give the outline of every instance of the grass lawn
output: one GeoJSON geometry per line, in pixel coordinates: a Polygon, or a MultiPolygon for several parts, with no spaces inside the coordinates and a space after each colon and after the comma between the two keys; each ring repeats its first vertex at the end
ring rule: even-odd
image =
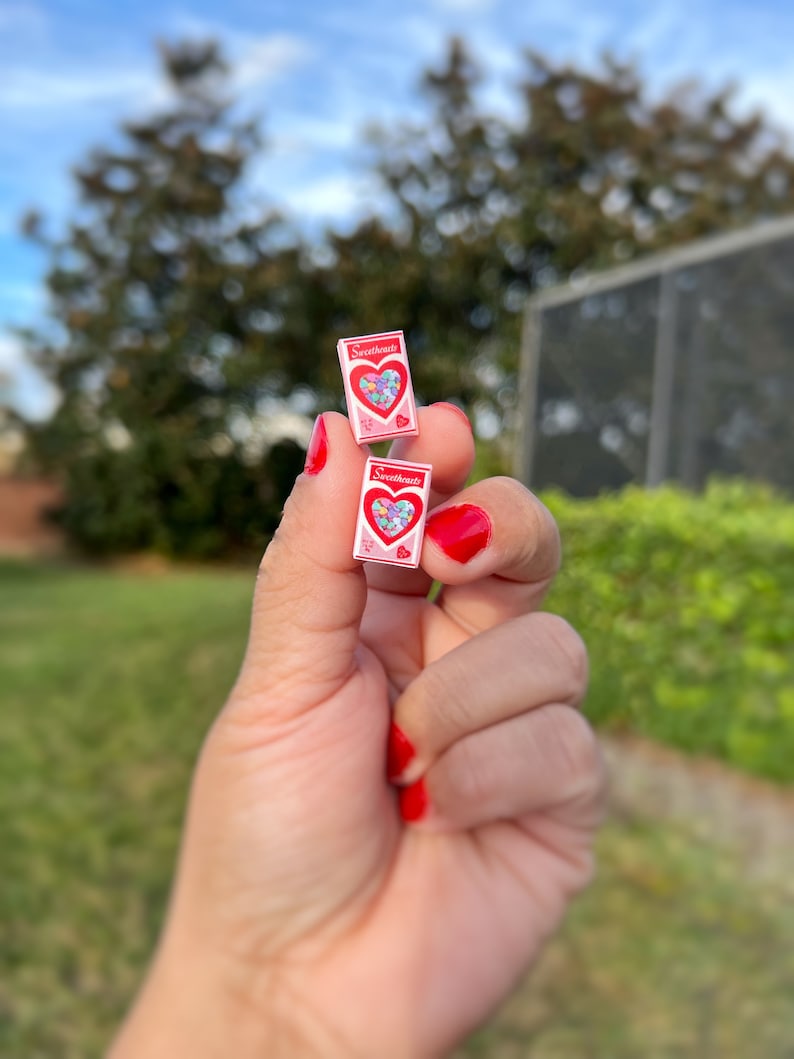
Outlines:
{"type": "MultiPolygon", "coordinates": [[[[169,883],[190,769],[204,732],[234,678],[243,649],[253,577],[236,571],[187,571],[148,576],[6,563],[0,569],[0,1055],[9,1059],[99,1056],[139,979],[156,933],[169,883]]],[[[794,975],[794,911],[773,888],[745,890],[728,859],[682,832],[629,819],[613,820],[601,835],[600,879],[577,905],[564,933],[550,946],[539,969],[498,1018],[460,1051],[461,1056],[624,1059],[777,1057],[792,1056],[794,975]]]]}

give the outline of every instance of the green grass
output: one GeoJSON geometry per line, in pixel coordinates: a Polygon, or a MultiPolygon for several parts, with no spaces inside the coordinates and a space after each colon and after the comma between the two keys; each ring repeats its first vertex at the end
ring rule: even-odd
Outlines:
{"type": "Polygon", "coordinates": [[[652,1059],[788,1059],[792,1054],[792,996],[794,992],[794,911],[790,899],[773,887],[749,889],[739,883],[738,866],[731,858],[692,839],[686,831],[627,819],[611,821],[599,839],[599,871],[593,887],[577,902],[561,934],[551,942],[539,966],[496,1019],[459,1051],[460,1057],[486,1056],[490,1059],[652,1059]]]}
{"type": "Polygon", "coordinates": [[[206,728],[235,677],[244,640],[253,577],[236,573],[179,573],[143,578],[92,571],[6,565],[0,568],[0,834],[3,867],[0,890],[0,1056],[76,1056],[96,1055],[136,982],[160,921],[174,855],[190,768],[206,728]]]}
{"type": "MultiPolygon", "coordinates": [[[[100,1054],[143,972],[163,912],[192,762],[208,725],[234,679],[244,643],[253,577],[248,573],[221,571],[176,572],[148,577],[105,571],[7,564],[0,566],[0,1052],[4,1059],[79,1059],[100,1054]]],[[[775,1059],[791,1056],[791,997],[794,993],[794,912],[772,889],[745,891],[730,861],[681,832],[617,819],[602,833],[600,880],[579,903],[563,935],[554,942],[529,987],[460,1054],[547,1059],[657,1059],[677,1057],[739,1059],[752,1055],[775,1059]]]]}

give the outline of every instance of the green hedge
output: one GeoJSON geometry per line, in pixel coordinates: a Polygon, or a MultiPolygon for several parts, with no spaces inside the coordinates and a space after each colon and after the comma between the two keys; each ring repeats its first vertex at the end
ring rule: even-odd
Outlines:
{"type": "Polygon", "coordinates": [[[638,733],[695,752],[718,756],[740,768],[781,781],[794,781],[794,505],[764,487],[734,481],[712,483],[703,497],[666,487],[650,493],[636,488],[582,502],[554,492],[542,496],[560,523],[565,554],[563,569],[547,605],[572,621],[582,633],[590,650],[592,677],[586,711],[599,726],[638,733]]]}

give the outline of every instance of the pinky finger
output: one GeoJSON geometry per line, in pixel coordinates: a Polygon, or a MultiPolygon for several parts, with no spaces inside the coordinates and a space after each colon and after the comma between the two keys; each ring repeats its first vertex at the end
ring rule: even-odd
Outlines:
{"type": "Polygon", "coordinates": [[[399,791],[400,811],[405,821],[433,831],[464,831],[499,821],[514,821],[543,811],[568,826],[594,829],[602,818],[605,795],[605,772],[601,752],[593,731],[581,713],[567,705],[548,704],[461,738],[436,760],[420,781],[399,791]]]}

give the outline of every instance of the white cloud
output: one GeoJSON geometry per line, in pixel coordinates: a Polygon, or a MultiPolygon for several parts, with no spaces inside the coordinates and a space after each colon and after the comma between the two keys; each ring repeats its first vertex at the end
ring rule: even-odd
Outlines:
{"type": "Polygon", "coordinates": [[[760,108],[783,133],[787,137],[789,149],[794,143],[794,117],[791,102],[794,97],[794,70],[790,68],[776,72],[760,71],[743,79],[736,97],[736,101],[739,111],[743,115],[760,108]]]}
{"type": "Polygon", "coordinates": [[[269,150],[276,155],[289,156],[301,155],[327,149],[335,151],[348,149],[359,143],[360,130],[359,119],[354,116],[338,116],[328,119],[298,114],[282,115],[268,139],[269,150]]]}
{"type": "Polygon", "coordinates": [[[378,191],[376,183],[372,178],[351,176],[339,173],[327,176],[290,189],[283,189],[283,195],[289,206],[299,218],[312,220],[353,218],[370,208],[375,201],[378,191]]]}
{"type": "Polygon", "coordinates": [[[243,90],[262,84],[267,84],[304,64],[312,54],[312,49],[307,41],[295,35],[289,34],[274,34],[262,37],[252,37],[245,39],[234,67],[234,83],[238,89],[243,90]]]}
{"type": "MultiPolygon", "coordinates": [[[[95,104],[117,104],[137,110],[159,107],[168,101],[170,94],[151,54],[144,54],[141,58],[108,64],[86,60],[76,65],[73,58],[43,56],[18,64],[6,60],[0,83],[0,107],[21,110],[59,110],[95,104]]],[[[212,24],[190,19],[179,22],[182,34],[219,37],[228,48],[232,62],[232,86],[237,94],[244,94],[261,85],[272,83],[305,63],[313,51],[307,39],[288,33],[261,35],[237,33],[212,24]]],[[[4,9],[0,6],[0,29],[4,9]]]]}
{"type": "Polygon", "coordinates": [[[225,55],[230,59],[234,86],[239,92],[271,83],[304,65],[314,53],[314,47],[309,37],[287,32],[280,32],[264,34],[240,30],[222,21],[180,12],[168,20],[168,36],[177,39],[208,39],[220,41],[225,55]]]}
{"type": "Polygon", "coordinates": [[[677,57],[692,41],[694,28],[690,25],[686,34],[682,33],[682,22],[685,18],[685,14],[680,5],[672,0],[666,0],[665,4],[649,5],[643,12],[641,16],[633,26],[623,33],[623,48],[627,51],[635,51],[642,56],[663,45],[675,42],[676,47],[669,50],[671,57],[677,57]]]}
{"type": "Polygon", "coordinates": [[[132,67],[124,71],[116,67],[87,70],[83,68],[60,72],[42,68],[12,68],[6,70],[0,83],[0,106],[11,108],[52,109],[70,108],[77,105],[124,100],[140,101],[142,97],[151,97],[154,81],[150,68],[132,67]]]}

